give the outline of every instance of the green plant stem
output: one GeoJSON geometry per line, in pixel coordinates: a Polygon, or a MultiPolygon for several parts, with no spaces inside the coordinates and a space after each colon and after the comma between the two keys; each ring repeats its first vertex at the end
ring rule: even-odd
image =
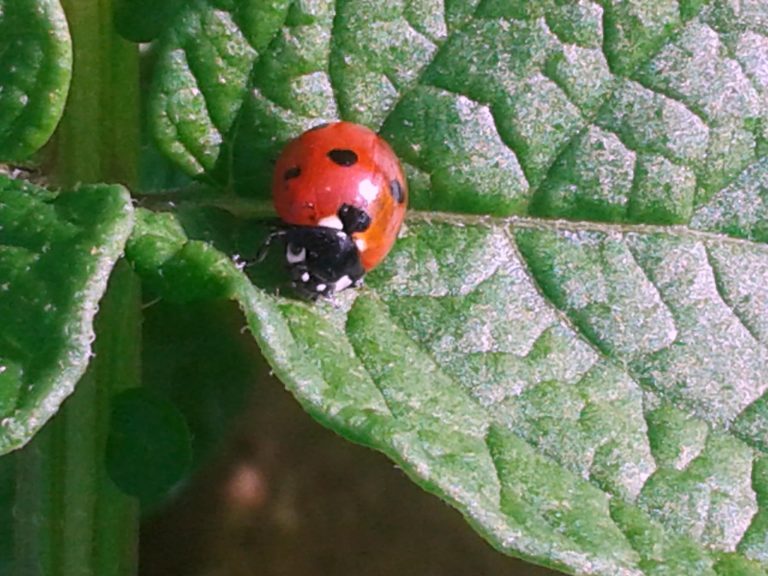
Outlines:
{"type": "MultiPolygon", "coordinates": [[[[18,453],[14,535],[15,545],[14,569],[19,575],[92,576],[125,576],[137,573],[138,509],[136,501],[120,493],[107,476],[103,462],[109,424],[110,400],[116,392],[139,384],[141,307],[139,282],[129,267],[121,262],[114,271],[96,322],[95,356],[75,392],[65,403],[61,411],[26,448],[18,453]]],[[[68,190],[80,183],[119,182],[129,186],[136,182],[139,134],[138,48],[120,39],[113,30],[111,0],[63,0],[74,44],[74,72],[67,107],[50,149],[47,172],[52,182],[68,190]]]]}
{"type": "Polygon", "coordinates": [[[121,576],[136,572],[137,506],[134,500],[121,494],[108,478],[104,466],[104,453],[108,427],[110,397],[116,391],[135,385],[139,368],[140,321],[135,311],[140,307],[140,291],[137,279],[127,264],[121,263],[114,272],[96,323],[98,338],[95,344],[95,357],[76,390],[59,413],[17,457],[16,523],[15,530],[16,552],[15,556],[16,572],[20,575],[56,575],[121,576]]]}
{"type": "Polygon", "coordinates": [[[83,182],[118,182],[131,187],[137,182],[140,131],[138,50],[136,45],[123,40],[115,33],[112,18],[112,0],[63,0],[63,4],[71,30],[74,54],[73,77],[66,109],[56,134],[50,175],[55,183],[70,186],[83,182]]]}

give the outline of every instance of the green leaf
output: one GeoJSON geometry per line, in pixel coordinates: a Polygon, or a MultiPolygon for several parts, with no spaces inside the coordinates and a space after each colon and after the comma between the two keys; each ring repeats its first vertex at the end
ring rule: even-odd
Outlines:
{"type": "MultiPolygon", "coordinates": [[[[334,303],[308,304],[280,295],[280,255],[242,275],[224,254],[252,254],[267,231],[218,210],[184,207],[175,214],[143,214],[128,253],[150,287],[171,300],[230,297],[241,304],[253,334],[275,372],[313,417],[346,437],[386,453],[420,485],[451,503],[499,550],[568,572],[582,574],[765,574],[768,566],[768,467],[768,288],[768,199],[768,4],[695,0],[637,2],[435,2],[424,0],[400,4],[339,2],[293,3],[279,33],[242,68],[250,70],[239,98],[227,101],[237,112],[190,173],[260,200],[269,197],[270,163],[286,140],[313,124],[340,116],[380,129],[407,166],[414,210],[393,253],[360,291],[343,293],[334,303]]],[[[214,201],[237,214],[245,204],[229,197],[214,201]]],[[[157,136],[177,142],[173,132],[155,121],[157,136]]],[[[190,128],[204,126],[178,108],[190,128]]],[[[216,95],[201,88],[200,99],[216,95]]]]}
{"type": "Polygon", "coordinates": [[[172,403],[147,388],[135,388],[121,393],[113,399],[109,435],[106,446],[106,467],[111,479],[125,493],[140,498],[144,507],[159,499],[184,477],[192,458],[190,431],[183,417],[172,403]]]}
{"type": "Polygon", "coordinates": [[[268,196],[270,165],[284,142],[312,124],[339,117],[380,128],[409,167],[413,205],[421,209],[657,224],[686,224],[760,239],[764,235],[765,203],[762,197],[768,124],[768,84],[765,79],[765,8],[761,3],[738,10],[716,3],[671,1],[596,4],[586,3],[451,2],[444,5],[425,0],[400,5],[360,6],[354,2],[294,3],[277,34],[285,6],[270,12],[257,34],[229,8],[223,12],[212,2],[199,2],[178,18],[155,76],[152,125],[164,149],[190,174],[228,184],[244,195],[268,196]],[[745,202],[756,206],[748,211],[739,209],[745,202]]]}
{"type": "Polygon", "coordinates": [[[14,0],[0,0],[0,161],[18,161],[24,159],[43,145],[51,135],[62,113],[71,77],[72,55],[71,42],[65,16],[58,0],[36,0],[21,2],[14,0]]]}
{"type": "Polygon", "coordinates": [[[0,458],[0,569],[4,573],[12,573],[13,553],[14,544],[13,521],[15,486],[14,480],[15,468],[15,460],[11,455],[4,458],[0,458]]]}
{"type": "Polygon", "coordinates": [[[150,42],[159,36],[163,31],[167,29],[176,13],[184,6],[182,0],[166,0],[160,3],[149,0],[114,0],[114,21],[117,31],[126,39],[136,42],[150,42]]]}
{"type": "Polygon", "coordinates": [[[180,305],[161,298],[144,309],[142,329],[142,377],[144,390],[151,390],[151,394],[132,395],[120,402],[122,417],[118,426],[113,426],[107,462],[111,475],[124,491],[140,496],[144,513],[150,512],[174,494],[175,484],[210,460],[213,452],[221,447],[256,382],[265,373],[258,351],[250,335],[242,333],[242,314],[234,303],[228,301],[194,302],[180,305]],[[152,463],[154,459],[163,462],[162,466],[152,463]]]}
{"type": "MultiPolygon", "coordinates": [[[[768,274],[768,252],[763,245],[680,229],[553,223],[531,220],[476,220],[433,215],[413,219],[385,265],[371,274],[366,288],[341,294],[335,303],[304,303],[262,291],[208,243],[186,238],[181,222],[170,215],[143,212],[127,253],[143,273],[180,278],[172,285],[152,284],[168,298],[208,296],[184,290],[199,283],[217,287],[215,296],[238,300],[256,339],[276,373],[312,416],[346,437],[385,452],[417,482],[454,505],[500,550],[577,574],[730,574],[720,566],[766,561],[768,524],[761,522],[768,415],[764,408],[768,297],[751,280],[753,270],[734,264],[748,260],[768,274]],[[718,559],[718,552],[737,552],[727,561],[718,559]]],[[[223,230],[232,230],[233,218],[215,212],[189,226],[198,237],[218,238],[223,230]]],[[[254,276],[262,286],[273,273],[269,265],[254,276]]]]}
{"type": "Polygon", "coordinates": [[[0,177],[0,316],[3,320],[0,324],[0,454],[22,446],[58,410],[60,405],[71,392],[87,365],[93,338],[93,321],[110,272],[121,253],[133,222],[133,210],[126,190],[119,186],[84,186],[74,191],[58,194],[18,181],[0,177]]]}
{"type": "Polygon", "coordinates": [[[214,1],[196,0],[188,3],[177,14],[172,25],[161,39],[152,90],[150,112],[160,148],[189,173],[195,175],[213,171],[220,160],[222,143],[236,119],[248,89],[248,81],[253,63],[277,31],[285,16],[289,0],[247,0],[239,2],[232,0],[214,1]]]}
{"type": "Polygon", "coordinates": [[[143,330],[144,353],[142,358],[144,385],[170,399],[184,416],[192,433],[195,465],[207,461],[227,433],[253,388],[253,384],[259,373],[254,366],[254,344],[250,335],[240,333],[243,318],[237,306],[228,301],[196,302],[185,304],[176,304],[164,299],[146,309],[143,330]],[[197,360],[201,357],[207,358],[203,364],[197,360]],[[172,357],[178,361],[167,362],[172,357]],[[211,385],[219,381],[222,385],[211,385]]]}

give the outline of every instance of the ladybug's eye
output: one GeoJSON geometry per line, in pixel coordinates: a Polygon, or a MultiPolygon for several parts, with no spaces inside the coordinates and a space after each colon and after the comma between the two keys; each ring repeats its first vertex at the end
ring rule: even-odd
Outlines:
{"type": "Polygon", "coordinates": [[[286,259],[289,264],[294,264],[302,262],[306,259],[306,248],[303,246],[298,246],[292,243],[288,243],[286,251],[286,259]]]}
{"type": "Polygon", "coordinates": [[[354,165],[358,160],[358,156],[353,150],[347,149],[333,149],[326,154],[333,162],[340,166],[347,167],[354,165]]]}

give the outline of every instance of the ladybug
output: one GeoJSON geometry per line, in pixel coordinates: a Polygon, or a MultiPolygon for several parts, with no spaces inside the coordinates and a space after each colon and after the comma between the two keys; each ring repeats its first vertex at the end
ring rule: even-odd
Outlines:
{"type": "Polygon", "coordinates": [[[372,270],[385,258],[395,241],[404,218],[407,204],[407,185],[398,159],[388,144],[374,132],[363,126],[348,122],[338,122],[316,126],[305,132],[286,146],[276,163],[272,187],[274,206],[284,225],[267,239],[265,247],[275,238],[281,238],[285,245],[285,259],[293,286],[300,295],[312,299],[322,296],[328,297],[351,286],[360,285],[366,272],[372,270]]]}

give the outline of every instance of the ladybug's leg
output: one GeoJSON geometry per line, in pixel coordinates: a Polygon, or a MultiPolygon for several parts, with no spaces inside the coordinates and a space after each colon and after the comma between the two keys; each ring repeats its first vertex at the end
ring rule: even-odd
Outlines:
{"type": "Polygon", "coordinates": [[[340,291],[350,286],[357,286],[362,280],[366,272],[360,261],[359,254],[356,246],[351,242],[354,249],[350,251],[349,255],[345,260],[343,264],[338,270],[338,276],[341,281],[336,283],[336,291],[340,291]]]}
{"type": "MultiPolygon", "coordinates": [[[[338,215],[344,227],[344,231],[350,236],[355,233],[363,232],[369,228],[371,223],[371,218],[364,210],[348,204],[343,204],[339,210],[338,215]]],[[[340,291],[350,286],[355,287],[360,287],[363,283],[365,272],[361,265],[358,257],[353,260],[347,261],[345,273],[336,284],[335,291],[340,291]]]]}
{"type": "Polygon", "coordinates": [[[277,239],[284,239],[288,231],[282,229],[278,229],[272,231],[266,238],[253,259],[244,259],[245,266],[247,266],[262,262],[266,257],[273,242],[277,239]]]}

